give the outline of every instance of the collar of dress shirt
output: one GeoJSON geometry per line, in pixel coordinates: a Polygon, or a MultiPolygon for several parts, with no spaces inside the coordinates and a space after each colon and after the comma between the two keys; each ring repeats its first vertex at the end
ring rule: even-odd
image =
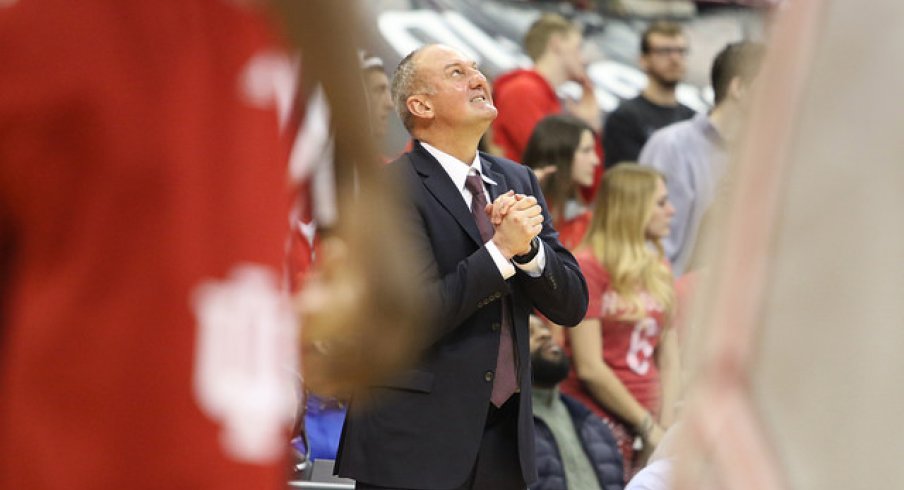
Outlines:
{"type": "Polygon", "coordinates": [[[479,172],[485,184],[494,185],[498,184],[486,176],[482,169],[481,160],[477,151],[470,166],[466,166],[458,159],[424,142],[419,143],[437,160],[453,182],[457,189],[461,191],[465,190],[465,181],[472,168],[479,172]]]}
{"type": "Polygon", "coordinates": [[[717,128],[712,123],[708,114],[702,113],[697,113],[692,119],[691,124],[696,125],[700,133],[702,134],[716,146],[722,148],[726,147],[726,140],[719,132],[717,128]]]}

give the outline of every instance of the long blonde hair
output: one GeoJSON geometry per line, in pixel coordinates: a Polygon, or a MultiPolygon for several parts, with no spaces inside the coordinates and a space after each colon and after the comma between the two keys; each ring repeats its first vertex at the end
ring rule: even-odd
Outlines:
{"type": "Polygon", "coordinates": [[[642,290],[649,294],[666,313],[670,312],[675,302],[675,295],[673,277],[664,259],[664,251],[660,239],[647,239],[646,228],[652,215],[657,182],[664,179],[663,175],[654,169],[630,163],[615,166],[604,174],[592,220],[585,241],[596,257],[609,273],[612,288],[621,299],[626,318],[638,318],[646,312],[642,290]],[[652,242],[654,251],[647,244],[648,240],[652,242]]]}

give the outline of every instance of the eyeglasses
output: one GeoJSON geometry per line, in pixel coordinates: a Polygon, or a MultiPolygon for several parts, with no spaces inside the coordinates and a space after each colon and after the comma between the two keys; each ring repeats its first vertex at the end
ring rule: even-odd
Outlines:
{"type": "Polygon", "coordinates": [[[659,56],[669,56],[677,54],[683,57],[687,55],[689,50],[688,47],[652,47],[648,49],[648,54],[659,56]]]}

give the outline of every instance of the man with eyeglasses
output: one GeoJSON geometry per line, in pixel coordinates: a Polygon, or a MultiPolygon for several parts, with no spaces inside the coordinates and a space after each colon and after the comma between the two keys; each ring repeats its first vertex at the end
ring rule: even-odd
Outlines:
{"type": "Polygon", "coordinates": [[[603,138],[606,170],[622,161],[636,161],[645,143],[653,132],[667,125],[693,117],[694,110],[680,103],[676,100],[676,87],[685,77],[688,42],[680,25],[665,21],[657,21],[648,26],[641,38],[641,56],[639,61],[648,78],[647,84],[641,94],[634,98],[622,102],[616,110],[609,115],[606,121],[603,138]]]}

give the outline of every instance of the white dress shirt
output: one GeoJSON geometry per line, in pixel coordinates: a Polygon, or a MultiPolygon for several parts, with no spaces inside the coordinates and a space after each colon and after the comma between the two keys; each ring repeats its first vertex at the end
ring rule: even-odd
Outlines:
{"type": "MultiPolygon", "coordinates": [[[[475,171],[479,173],[485,185],[484,190],[487,203],[492,202],[489,194],[486,189],[486,185],[494,185],[498,184],[483,173],[479,153],[476,153],[470,167],[456,158],[426,143],[421,142],[422,146],[437,160],[459,190],[469,210],[470,209],[473,196],[465,184],[468,175],[475,171]]],[[[543,246],[541,245],[537,254],[531,261],[525,264],[518,264],[506,259],[493,241],[489,240],[485,245],[504,279],[512,277],[515,273],[516,266],[532,277],[539,277],[545,266],[545,251],[543,246]]]]}

